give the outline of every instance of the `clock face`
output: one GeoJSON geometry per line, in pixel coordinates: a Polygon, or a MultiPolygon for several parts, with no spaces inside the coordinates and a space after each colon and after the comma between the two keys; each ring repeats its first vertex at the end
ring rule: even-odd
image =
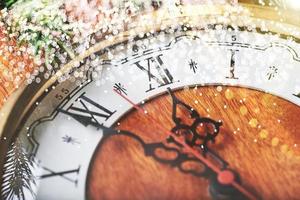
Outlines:
{"type": "Polygon", "coordinates": [[[174,33],[158,33],[113,46],[104,52],[93,52],[74,73],[74,77],[84,77],[80,83],[69,80],[48,88],[20,132],[20,137],[25,144],[26,149],[35,163],[33,174],[37,177],[35,191],[38,199],[191,199],[234,198],[294,199],[299,196],[300,158],[299,142],[300,88],[300,44],[272,35],[238,30],[222,29],[217,26],[210,29],[195,31],[178,31],[174,33]]]}

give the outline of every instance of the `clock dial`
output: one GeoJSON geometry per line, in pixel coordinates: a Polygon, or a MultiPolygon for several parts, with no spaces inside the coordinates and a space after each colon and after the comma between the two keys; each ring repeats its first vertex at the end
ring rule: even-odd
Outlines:
{"type": "Polygon", "coordinates": [[[202,116],[190,119],[190,113],[182,108],[178,108],[177,116],[181,119],[181,129],[176,129],[177,126],[172,119],[173,111],[173,102],[169,94],[164,94],[148,102],[142,106],[149,114],[134,110],[123,117],[115,127],[119,130],[127,130],[131,132],[118,133],[105,136],[96,149],[93,159],[90,165],[87,186],[88,199],[121,199],[140,199],[144,197],[151,199],[159,198],[164,199],[176,198],[181,199],[209,199],[213,190],[218,187],[213,183],[215,174],[202,162],[195,159],[192,152],[170,140],[169,134],[170,130],[186,140],[186,143],[195,148],[200,148],[205,138],[199,138],[191,143],[192,136],[209,132],[213,130],[207,130],[213,122],[205,123],[205,119],[215,119],[223,121],[218,134],[207,145],[208,150],[207,159],[216,162],[226,162],[217,165],[237,172],[241,181],[247,189],[263,199],[276,198],[286,198],[291,199],[297,196],[299,186],[294,184],[300,174],[298,168],[300,161],[299,150],[294,145],[299,139],[298,131],[300,127],[296,117],[300,112],[299,107],[281,98],[255,90],[228,86],[207,86],[195,88],[194,86],[188,89],[180,89],[174,92],[177,98],[187,103],[202,116]],[[214,158],[210,155],[210,151],[216,153],[220,158],[214,158]],[[199,125],[196,132],[191,132],[195,124],[199,125]],[[126,192],[117,192],[122,188],[126,188],[126,192]]]}
{"type": "Polygon", "coordinates": [[[75,83],[70,80],[48,88],[21,130],[20,136],[36,165],[34,172],[37,178],[37,199],[77,199],[164,198],[215,199],[237,197],[250,199],[284,197],[294,198],[299,196],[297,180],[300,163],[299,140],[299,125],[297,117],[300,113],[300,81],[297,77],[300,72],[300,47],[298,43],[267,34],[238,30],[222,29],[216,25],[207,30],[191,31],[184,30],[173,33],[161,32],[107,48],[106,52],[93,52],[73,74],[77,77],[84,77],[80,84],[75,83]]]}

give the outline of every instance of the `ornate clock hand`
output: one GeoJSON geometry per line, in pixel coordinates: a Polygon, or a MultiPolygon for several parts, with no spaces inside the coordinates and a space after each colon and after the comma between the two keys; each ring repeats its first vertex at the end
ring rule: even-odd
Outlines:
{"type": "MultiPolygon", "coordinates": [[[[85,126],[92,126],[102,130],[104,135],[121,134],[129,136],[135,139],[140,142],[144,149],[147,156],[151,156],[156,160],[161,163],[168,164],[174,167],[178,167],[180,171],[184,173],[188,173],[192,174],[196,176],[203,176],[207,174],[208,168],[204,167],[202,171],[188,170],[184,169],[183,165],[185,161],[186,162],[191,161],[196,162],[202,165],[204,164],[197,159],[195,158],[189,158],[187,154],[184,154],[180,152],[177,148],[167,146],[162,143],[152,143],[148,144],[144,142],[141,138],[134,134],[128,131],[122,130],[117,130],[110,127],[107,127],[102,124],[98,123],[93,117],[85,116],[69,112],[62,109],[59,110],[59,111],[73,118],[78,121],[85,126]],[[171,160],[167,160],[158,156],[155,152],[158,149],[163,149],[169,152],[175,152],[177,156],[171,160]]],[[[88,110],[87,106],[86,109],[88,110]]]]}
{"type": "MultiPolygon", "coordinates": [[[[227,185],[231,185],[232,186],[246,197],[251,200],[255,200],[258,199],[256,196],[251,193],[241,185],[240,184],[234,177],[235,177],[232,171],[225,169],[221,169],[203,155],[200,153],[194,148],[189,145],[181,138],[177,136],[174,132],[170,131],[166,132],[168,136],[173,138],[173,140],[177,142],[179,144],[187,151],[196,158],[200,160],[203,163],[209,168],[217,174],[217,178],[220,182],[221,184],[223,183],[227,185]]],[[[148,112],[136,104],[127,97],[118,91],[114,89],[113,91],[123,98],[124,99],[140,112],[147,114],[148,112]]],[[[151,120],[156,123],[159,124],[156,119],[151,116],[153,115],[148,115],[151,120]]]]}
{"type": "Polygon", "coordinates": [[[193,136],[192,142],[187,142],[191,147],[200,146],[203,152],[204,156],[209,154],[219,161],[223,164],[222,171],[216,173],[218,174],[217,179],[212,181],[212,187],[211,192],[217,196],[218,195],[215,189],[219,188],[221,190],[225,189],[231,190],[231,188],[223,185],[231,185],[240,191],[243,190],[238,182],[239,182],[239,178],[237,173],[227,169],[228,163],[222,159],[219,155],[214,152],[207,147],[208,142],[210,141],[214,144],[215,138],[219,132],[222,121],[216,121],[212,119],[208,118],[202,118],[198,112],[195,109],[184,102],[178,99],[170,88],[167,88],[169,93],[172,98],[173,105],[172,110],[172,118],[176,126],[171,131],[175,133],[181,129],[186,131],[182,133],[190,132],[193,136]],[[190,117],[195,121],[190,125],[184,124],[180,118],[176,115],[178,106],[181,106],[187,110],[190,114],[190,117]],[[212,132],[206,131],[202,136],[197,130],[197,126],[202,124],[207,123],[212,124],[214,128],[212,132]],[[203,143],[197,144],[197,140],[201,140],[203,143]]]}
{"type": "Polygon", "coordinates": [[[201,117],[199,113],[194,109],[190,106],[177,98],[170,88],[168,88],[168,91],[172,98],[173,105],[172,112],[172,118],[175,124],[175,126],[172,130],[172,132],[176,133],[180,131],[180,130],[184,130],[182,134],[186,134],[188,132],[192,134],[192,139],[191,141],[187,141],[188,144],[192,146],[192,147],[197,145],[198,146],[203,150],[204,155],[208,150],[207,143],[211,141],[211,142],[215,142],[215,138],[218,134],[222,123],[221,121],[216,121],[212,119],[204,117],[201,117]],[[195,120],[194,121],[191,125],[184,124],[181,119],[177,116],[177,106],[181,106],[187,110],[190,114],[190,117],[195,120]],[[203,126],[203,124],[210,124],[214,127],[213,128],[212,132],[206,130],[204,134],[200,134],[197,130],[198,125],[203,126]],[[201,143],[196,143],[199,142],[201,143]]]}

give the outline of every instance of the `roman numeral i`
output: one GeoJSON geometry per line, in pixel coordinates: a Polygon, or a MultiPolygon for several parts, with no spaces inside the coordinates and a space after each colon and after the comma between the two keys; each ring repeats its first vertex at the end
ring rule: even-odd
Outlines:
{"type": "Polygon", "coordinates": [[[231,54],[230,61],[230,67],[229,76],[225,77],[228,79],[239,79],[235,76],[235,72],[236,62],[237,52],[239,52],[239,50],[234,50],[230,49],[231,54]]]}

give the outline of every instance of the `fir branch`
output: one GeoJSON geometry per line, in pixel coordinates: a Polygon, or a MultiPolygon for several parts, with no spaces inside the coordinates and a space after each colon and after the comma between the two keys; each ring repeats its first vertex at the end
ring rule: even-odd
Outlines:
{"type": "MultiPolygon", "coordinates": [[[[74,33],[77,27],[76,28],[75,24],[70,25],[67,21],[67,17],[65,11],[60,7],[64,4],[62,0],[53,1],[55,0],[34,0],[30,1],[22,0],[11,8],[8,15],[3,21],[7,24],[7,31],[11,34],[17,35],[17,40],[18,44],[27,44],[30,50],[32,55],[34,55],[36,60],[37,60],[37,64],[43,64],[38,61],[44,60],[45,65],[51,65],[54,59],[53,54],[58,51],[60,45],[58,44],[60,41],[64,41],[68,38],[74,37],[74,33]]],[[[71,58],[75,54],[70,50],[67,51],[71,58]]]]}
{"type": "Polygon", "coordinates": [[[31,193],[34,198],[35,194],[32,188],[33,185],[35,185],[35,178],[32,172],[33,162],[29,159],[25,150],[22,145],[21,141],[18,138],[12,145],[11,149],[7,152],[6,162],[4,166],[4,172],[2,188],[1,192],[2,196],[5,200],[12,200],[14,199],[25,200],[25,190],[27,190],[31,193]]]}
{"type": "MultiPolygon", "coordinates": [[[[80,4],[86,0],[18,0],[11,8],[2,10],[0,16],[0,21],[8,35],[16,40],[18,45],[26,47],[25,51],[34,59],[35,66],[40,67],[46,67],[48,71],[43,71],[47,77],[55,72],[55,68],[58,68],[82,53],[92,45],[105,33],[106,35],[113,34],[123,30],[130,17],[137,15],[142,10],[151,6],[143,0],[112,0],[112,8],[108,7],[97,6],[92,3],[80,4]],[[93,33],[100,36],[95,37],[91,40],[93,33]]],[[[35,77],[30,76],[29,81],[31,83],[35,77]]]]}
{"type": "Polygon", "coordinates": [[[2,0],[0,3],[0,9],[9,8],[19,0],[2,0]]]}

